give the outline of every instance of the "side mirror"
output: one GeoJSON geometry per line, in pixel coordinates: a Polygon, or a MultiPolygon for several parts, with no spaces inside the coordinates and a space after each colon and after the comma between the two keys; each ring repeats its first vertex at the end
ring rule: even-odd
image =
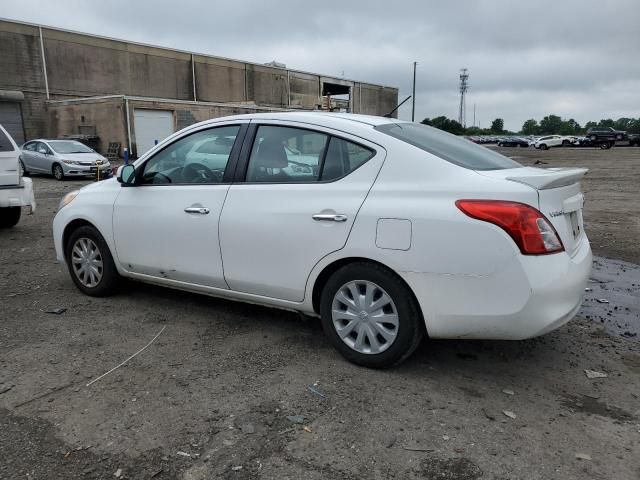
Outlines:
{"type": "Polygon", "coordinates": [[[128,165],[120,166],[117,171],[117,181],[125,186],[130,186],[135,184],[136,177],[135,172],[135,167],[129,163],[128,165]]]}

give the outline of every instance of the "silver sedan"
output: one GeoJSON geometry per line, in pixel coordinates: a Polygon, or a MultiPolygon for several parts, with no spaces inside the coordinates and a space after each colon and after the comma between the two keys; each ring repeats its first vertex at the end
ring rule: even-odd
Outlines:
{"type": "Polygon", "coordinates": [[[49,140],[39,139],[27,142],[21,147],[20,161],[22,170],[25,175],[32,173],[43,173],[52,175],[58,180],[62,180],[66,177],[94,176],[107,177],[111,176],[112,170],[110,163],[107,159],[89,147],[80,142],[73,140],[49,140]]]}

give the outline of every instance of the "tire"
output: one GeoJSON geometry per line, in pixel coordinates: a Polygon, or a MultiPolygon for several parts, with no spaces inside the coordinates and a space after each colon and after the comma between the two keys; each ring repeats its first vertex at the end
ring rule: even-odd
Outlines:
{"type": "Polygon", "coordinates": [[[335,348],[350,362],[370,368],[387,368],[402,363],[415,351],[425,334],[424,323],[417,302],[408,288],[396,274],[381,266],[365,262],[359,262],[344,266],[331,276],[322,290],[320,302],[321,321],[325,333],[335,348]],[[340,301],[340,297],[348,302],[353,299],[354,288],[359,298],[366,289],[371,289],[371,300],[374,304],[382,301],[382,306],[369,312],[366,305],[356,302],[351,308],[340,301]],[[379,315],[384,314],[395,319],[385,323],[372,321],[374,314],[379,315]],[[334,312],[341,311],[348,315],[353,312],[360,310],[356,317],[340,318],[340,314],[334,319],[334,312]],[[341,326],[346,329],[355,321],[348,334],[341,337],[336,329],[341,326]],[[384,293],[390,301],[384,304],[384,293]],[[362,340],[358,350],[358,340],[361,336],[362,340]],[[358,326],[365,327],[358,331],[358,326]],[[382,336],[383,331],[388,339],[382,336]]]}
{"type": "Polygon", "coordinates": [[[548,150],[549,147],[545,144],[541,144],[540,147],[540,149],[544,150],[548,150]]]}
{"type": "Polygon", "coordinates": [[[600,145],[600,149],[604,150],[606,149],[610,149],[611,147],[611,143],[609,142],[602,142],[600,145]]]}
{"type": "Polygon", "coordinates": [[[30,175],[30,173],[26,168],[21,158],[19,161],[19,164],[22,171],[21,177],[22,176],[29,177],[30,175]]]}
{"type": "Polygon", "coordinates": [[[72,232],[65,247],[65,257],[71,278],[80,291],[90,296],[100,297],[109,296],[116,292],[120,281],[120,277],[115,266],[111,253],[105,241],[99,232],[93,226],[81,226],[72,232]],[[93,265],[87,264],[83,267],[93,267],[93,276],[89,273],[77,273],[82,267],[76,267],[83,259],[88,260],[86,254],[97,248],[98,255],[94,257],[93,265]],[[97,262],[101,262],[101,268],[97,262]]]}
{"type": "Polygon", "coordinates": [[[562,142],[562,146],[565,147],[570,145],[570,142],[567,140],[563,140],[562,142]]]}
{"type": "Polygon", "coordinates": [[[19,222],[21,215],[21,207],[5,207],[0,209],[0,228],[10,228],[14,226],[19,222]]]}
{"type": "Polygon", "coordinates": [[[64,179],[64,172],[60,164],[56,163],[52,166],[52,173],[55,179],[59,181],[65,180],[64,179]]]}

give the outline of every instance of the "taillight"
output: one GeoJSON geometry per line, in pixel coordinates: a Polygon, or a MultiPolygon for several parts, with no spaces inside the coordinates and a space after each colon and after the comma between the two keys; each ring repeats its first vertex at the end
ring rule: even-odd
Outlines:
{"type": "Polygon", "coordinates": [[[497,225],[510,235],[524,255],[538,255],[555,253],[563,251],[564,247],[555,229],[540,211],[528,205],[517,202],[490,200],[458,200],[455,205],[464,213],[470,217],[497,225]]]}

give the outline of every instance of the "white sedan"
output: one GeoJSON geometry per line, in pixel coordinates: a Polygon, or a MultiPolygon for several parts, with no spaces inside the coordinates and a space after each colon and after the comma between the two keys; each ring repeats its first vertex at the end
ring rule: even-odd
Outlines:
{"type": "Polygon", "coordinates": [[[165,139],[133,164],[121,167],[117,178],[92,184],[63,197],[53,225],[57,258],[66,264],[77,287],[88,295],[101,296],[113,293],[123,277],[180,289],[291,310],[320,317],[329,340],[348,360],[370,367],[387,367],[405,360],[424,338],[523,339],[553,331],[571,319],[580,308],[592,258],[582,219],[583,196],[578,182],[587,169],[542,169],[525,167],[493,151],[431,127],[386,118],[357,115],[289,112],[219,118],[193,125],[165,139]],[[203,145],[203,139],[214,145],[227,145],[225,163],[218,162],[222,149],[214,148],[215,163],[193,155],[194,145],[203,145]]]}

